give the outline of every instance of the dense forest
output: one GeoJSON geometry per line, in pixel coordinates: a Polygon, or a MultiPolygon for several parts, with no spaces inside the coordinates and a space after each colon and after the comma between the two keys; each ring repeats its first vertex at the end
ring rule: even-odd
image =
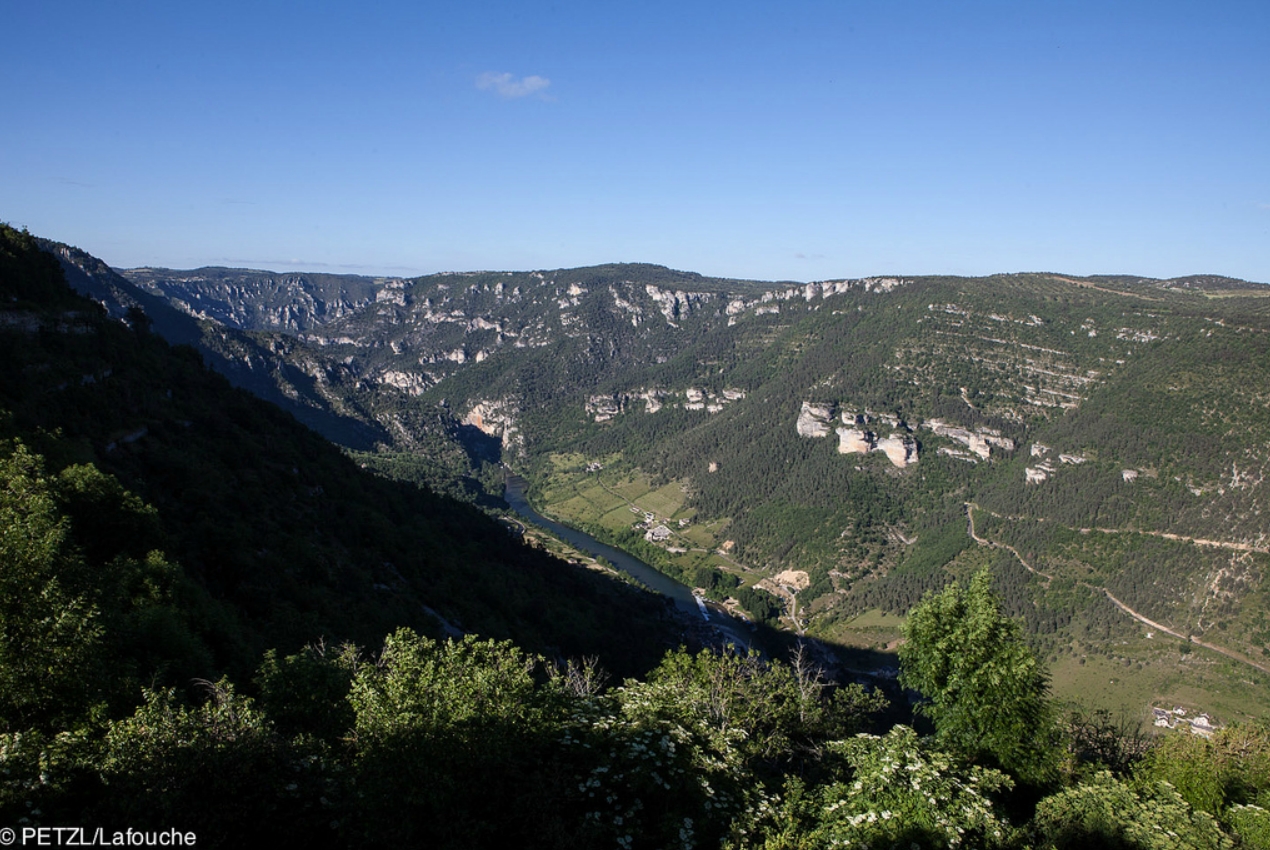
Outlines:
{"type": "Polygon", "coordinates": [[[1169,280],[1031,273],[972,278],[934,276],[769,284],[713,279],[641,263],[523,272],[451,273],[411,279],[377,279],[225,269],[115,271],[71,248],[51,245],[78,286],[124,318],[128,304],[142,304],[166,337],[195,344],[213,369],[285,408],[382,474],[490,507],[499,505],[501,459],[529,481],[537,508],[628,550],[755,618],[835,643],[869,641],[850,624],[872,610],[899,617],[923,596],[991,561],[1013,614],[1024,617],[1039,651],[1072,664],[1088,656],[1177,671],[1126,609],[1247,663],[1185,672],[1185,688],[1211,689],[1201,676],[1237,697],[1222,708],[1248,716],[1250,703],[1270,699],[1270,634],[1265,619],[1270,530],[1264,498],[1270,431],[1264,388],[1270,331],[1270,286],[1211,276],[1169,280]],[[693,529],[659,544],[605,494],[634,480],[683,490],[663,518],[693,529]],[[773,593],[775,576],[792,570],[806,577],[773,593]],[[978,543],[966,532],[972,503],[981,526],[978,543]],[[905,448],[899,465],[881,449],[884,440],[905,448]],[[1249,680],[1256,695],[1237,696],[1249,680]]]}
{"type": "MultiPolygon", "coordinates": [[[[893,571],[915,605],[905,622],[898,684],[880,676],[830,682],[805,650],[786,657],[677,646],[680,625],[657,598],[526,546],[500,522],[471,505],[411,484],[380,478],[278,409],[228,385],[192,349],[168,346],[140,306],[115,317],[69,291],[58,263],[27,233],[0,228],[0,779],[0,821],[17,831],[48,827],[194,831],[201,847],[261,842],[356,848],[407,843],[433,847],[1050,847],[1201,848],[1270,846],[1270,727],[1264,718],[1199,736],[1175,731],[1150,739],[1131,723],[1056,700],[1028,633],[1059,627],[1071,608],[1031,606],[1024,572],[1009,558],[948,585],[937,556],[893,571]]],[[[896,507],[863,479],[848,509],[861,528],[894,521],[896,507]]],[[[966,516],[933,501],[927,509],[945,526],[966,516]]],[[[816,444],[791,436],[789,453],[816,444]]],[[[1121,581],[1146,580],[1135,567],[1121,581]]]]}

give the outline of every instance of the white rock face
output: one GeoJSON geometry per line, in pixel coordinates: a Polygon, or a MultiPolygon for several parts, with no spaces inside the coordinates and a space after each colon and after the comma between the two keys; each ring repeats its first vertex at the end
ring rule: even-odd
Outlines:
{"type": "Polygon", "coordinates": [[[381,383],[394,386],[412,395],[420,395],[431,383],[425,375],[391,370],[383,373],[380,379],[381,383]]]}
{"type": "Polygon", "coordinates": [[[895,467],[903,468],[917,462],[917,450],[916,443],[911,436],[901,433],[895,433],[877,441],[876,449],[885,453],[895,467]]]}
{"type": "Polygon", "coordinates": [[[593,416],[595,422],[603,422],[611,419],[623,411],[624,399],[614,396],[595,395],[589,398],[585,406],[586,411],[593,416]]]}
{"type": "Polygon", "coordinates": [[[835,430],[839,438],[838,452],[842,454],[860,453],[864,455],[875,448],[872,437],[866,432],[860,429],[839,427],[835,430]]]}
{"type": "Polygon", "coordinates": [[[523,436],[519,434],[514,418],[518,411],[512,402],[507,399],[479,401],[461,420],[462,424],[474,426],[489,436],[501,436],[503,449],[508,450],[523,445],[523,436]]]}
{"type": "Polygon", "coordinates": [[[796,430],[801,437],[817,438],[830,436],[833,413],[832,405],[803,402],[799,416],[796,422],[796,430]]]}
{"type": "MultiPolygon", "coordinates": [[[[989,459],[992,447],[998,447],[1005,451],[1014,451],[1015,445],[1013,439],[1004,437],[996,429],[982,428],[972,431],[968,429],[950,425],[938,419],[931,419],[923,425],[935,434],[961,443],[976,455],[985,460],[989,459]]],[[[1035,454],[1035,445],[1032,452],[1035,454]]]]}
{"type": "Polygon", "coordinates": [[[406,302],[404,290],[404,281],[392,281],[376,293],[376,303],[388,303],[400,306],[405,306],[406,302]]]}
{"type": "Polygon", "coordinates": [[[1051,461],[1043,461],[1035,467],[1028,467],[1025,469],[1026,483],[1031,484],[1038,484],[1044,482],[1050,475],[1054,473],[1054,467],[1051,461]]]}
{"type": "Polygon", "coordinates": [[[644,291],[656,305],[669,325],[677,327],[675,323],[684,313],[693,311],[702,304],[713,299],[713,295],[709,293],[662,290],[653,284],[647,284],[644,291]]]}
{"type": "Polygon", "coordinates": [[[1139,474],[1138,470],[1128,469],[1124,469],[1122,472],[1122,479],[1126,482],[1132,482],[1138,478],[1139,474]]]}

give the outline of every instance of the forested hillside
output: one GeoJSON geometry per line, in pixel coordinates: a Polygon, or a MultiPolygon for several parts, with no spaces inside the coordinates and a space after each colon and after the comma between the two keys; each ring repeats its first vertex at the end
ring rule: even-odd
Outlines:
{"type": "Polygon", "coordinates": [[[144,314],[136,310],[121,322],[69,291],[57,262],[28,236],[5,228],[3,289],[5,295],[0,410],[10,474],[51,498],[47,522],[66,527],[67,545],[95,571],[122,559],[142,563],[154,556],[164,577],[156,594],[180,612],[161,617],[163,628],[178,629],[185,658],[173,660],[173,681],[253,667],[266,647],[290,652],[318,639],[375,642],[399,625],[438,635],[454,629],[519,640],[525,646],[560,656],[598,654],[630,673],[646,668],[678,634],[656,599],[524,546],[509,528],[465,503],[373,476],[287,414],[227,384],[188,347],[171,347],[152,332],[144,314]],[[636,625],[619,641],[611,638],[608,623],[616,611],[636,625]]]}
{"type": "MultiPolygon", "coordinates": [[[[686,488],[701,466],[747,462],[707,436],[730,416],[776,446],[798,485],[733,480],[736,514],[786,493],[787,511],[768,520],[805,535],[772,559],[832,557],[817,525],[807,525],[802,495],[830,485],[860,487],[842,510],[856,532],[862,585],[912,594],[947,571],[964,579],[922,599],[903,625],[899,683],[830,681],[805,650],[784,659],[732,652],[664,650],[674,624],[662,602],[529,548],[478,508],[370,474],[329,443],[206,368],[195,350],[159,340],[140,301],[111,315],[69,291],[57,262],[26,233],[0,228],[0,425],[0,816],[15,838],[56,826],[158,843],[178,831],[204,847],[303,842],[306,846],[807,848],[828,846],[1225,848],[1270,846],[1270,734],[1263,720],[1149,740],[1132,724],[1053,699],[1046,667],[1009,608],[1028,608],[1028,580],[1057,595],[1063,578],[1029,579],[1022,561],[1066,545],[1076,559],[1086,539],[1134,564],[1143,536],[1164,546],[1193,545],[1184,538],[1066,528],[1005,488],[1028,459],[997,459],[1001,442],[1028,433],[991,397],[978,399],[984,420],[954,420],[994,438],[981,462],[1001,471],[1001,492],[947,474],[941,493],[919,476],[938,474],[941,446],[952,470],[980,468],[954,453],[983,447],[949,430],[918,438],[915,464],[902,438],[887,451],[841,454],[818,432],[830,419],[852,432],[881,421],[897,431],[920,414],[865,398],[854,420],[842,418],[849,393],[883,392],[888,384],[821,381],[817,398],[751,383],[780,337],[731,362],[729,379],[710,385],[698,371],[680,400],[644,389],[640,411],[619,392],[590,394],[564,437],[515,435],[531,418],[485,398],[508,455],[540,475],[541,492],[589,481],[621,501],[655,467],[666,481],[638,498],[663,510],[698,512],[711,490],[686,488]],[[784,427],[763,431],[759,408],[801,398],[784,427]],[[1011,550],[986,548],[1022,528],[1042,527],[1011,550]],[[669,421],[684,447],[642,428],[669,421]],[[920,539],[965,521],[966,538],[920,539]],[[825,458],[857,474],[822,480],[825,458]],[[997,558],[995,573],[968,563],[967,552],[997,558]]],[[[764,552],[758,534],[695,567],[712,586],[748,572],[726,552],[764,552]]],[[[693,518],[675,534],[734,532],[693,518]]],[[[705,363],[692,354],[666,358],[687,373],[705,363]]],[[[754,475],[773,460],[760,451],[749,467],[754,475]]],[[[1098,588],[1093,560],[1079,587],[1098,588]]],[[[853,324],[851,337],[867,341],[868,324],[853,324]]],[[[480,411],[472,426],[496,430],[480,411]]]]}
{"type": "MultiPolygon", "coordinates": [[[[1206,676],[1265,695],[1270,646],[1265,579],[1270,539],[1262,492],[1270,449],[1270,411],[1264,391],[1270,341],[1270,288],[1211,275],[1165,280],[1027,273],[980,278],[922,277],[773,285],[711,279],[654,266],[616,265],[570,270],[435,275],[411,280],[334,278],[222,269],[127,271],[138,290],[203,319],[201,347],[243,383],[265,384],[376,469],[491,505],[499,492],[498,456],[529,478],[538,506],[644,556],[676,577],[784,627],[839,642],[868,644],[862,611],[901,615],[925,592],[990,563],[1012,612],[1026,618],[1039,650],[1073,669],[1087,657],[1159,672],[1182,667],[1189,688],[1206,676]],[[1189,652],[1201,642],[1225,653],[1189,652]]],[[[881,628],[876,645],[891,645],[895,628],[881,628]]],[[[1247,697],[1227,705],[1246,712],[1247,697]]]]}

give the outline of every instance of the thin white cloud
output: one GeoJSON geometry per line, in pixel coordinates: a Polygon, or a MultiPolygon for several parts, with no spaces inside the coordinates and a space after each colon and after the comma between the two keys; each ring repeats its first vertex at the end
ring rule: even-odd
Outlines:
{"type": "Polygon", "coordinates": [[[500,73],[489,71],[481,74],[477,77],[476,84],[478,89],[492,91],[504,98],[518,98],[535,95],[541,98],[546,98],[546,90],[550,85],[550,80],[544,77],[532,75],[517,79],[510,73],[500,73]]]}

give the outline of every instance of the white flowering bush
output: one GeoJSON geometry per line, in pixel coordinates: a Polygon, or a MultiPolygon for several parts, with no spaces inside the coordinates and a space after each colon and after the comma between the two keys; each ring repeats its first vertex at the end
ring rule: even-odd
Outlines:
{"type": "MultiPolygon", "coordinates": [[[[1086,782],[1043,799],[1038,805],[1031,827],[1034,845],[1039,850],[1059,850],[1094,847],[1131,848],[1135,850],[1219,850],[1236,846],[1210,814],[1192,808],[1170,783],[1156,781],[1124,782],[1104,770],[1086,782]]],[[[1245,842],[1244,846],[1258,846],[1245,842]]]]}
{"type": "Polygon", "coordinates": [[[699,724],[688,725],[650,715],[641,704],[644,694],[621,688],[612,694],[581,703],[559,741],[577,771],[577,782],[569,790],[580,810],[585,827],[599,843],[621,848],[691,848],[717,846],[721,839],[751,819],[764,800],[762,787],[746,768],[737,745],[745,736],[737,729],[722,735],[699,724]]]}
{"type": "Polygon", "coordinates": [[[850,780],[831,783],[818,791],[818,823],[813,829],[808,846],[856,848],[923,847],[960,847],[983,848],[1003,845],[1009,837],[1010,826],[996,813],[990,793],[1012,787],[1011,779],[997,770],[958,765],[947,753],[928,749],[909,726],[896,726],[883,736],[865,735],[828,745],[850,767],[850,780]]]}

